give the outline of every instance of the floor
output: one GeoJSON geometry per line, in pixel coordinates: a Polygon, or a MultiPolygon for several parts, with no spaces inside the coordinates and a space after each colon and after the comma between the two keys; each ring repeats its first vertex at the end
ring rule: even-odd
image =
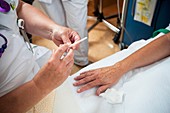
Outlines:
{"type": "MultiPolygon", "coordinates": [[[[108,56],[115,53],[116,52],[120,51],[119,47],[118,45],[114,43],[112,39],[114,38],[115,33],[112,31],[101,22],[93,29],[89,32],[89,51],[88,55],[89,59],[91,62],[95,62],[108,56]]],[[[113,0],[106,0],[104,1],[103,10],[104,16],[107,16],[118,13],[117,12],[117,3],[112,1],[113,0]]],[[[57,47],[53,42],[36,36],[33,36],[33,43],[39,45],[44,46],[50,49],[56,49],[57,47]]],[[[93,16],[94,8],[94,4],[93,0],[89,0],[88,7],[88,16],[93,16]]],[[[76,65],[74,65],[72,70],[71,74],[73,74],[80,70],[83,67],[80,67],[76,65]]],[[[117,26],[117,18],[112,18],[114,19],[109,19],[108,21],[115,26],[117,26]]],[[[94,19],[88,19],[87,26],[88,29],[95,21],[94,19]]],[[[120,0],[120,9],[121,11],[122,1],[122,0],[120,0]]]]}

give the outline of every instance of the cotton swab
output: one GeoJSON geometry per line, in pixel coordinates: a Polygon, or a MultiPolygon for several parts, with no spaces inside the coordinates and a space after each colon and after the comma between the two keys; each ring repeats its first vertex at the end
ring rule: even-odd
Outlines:
{"type": "MultiPolygon", "coordinates": [[[[78,41],[77,41],[69,46],[69,48],[71,48],[76,45],[86,40],[87,38],[88,37],[84,37],[84,38],[78,41]]],[[[61,57],[60,59],[62,60],[67,54],[67,52],[65,52],[61,57]]]]}
{"type": "Polygon", "coordinates": [[[84,37],[84,38],[78,41],[77,41],[69,46],[70,48],[86,40],[87,38],[88,37],[84,37]]]}

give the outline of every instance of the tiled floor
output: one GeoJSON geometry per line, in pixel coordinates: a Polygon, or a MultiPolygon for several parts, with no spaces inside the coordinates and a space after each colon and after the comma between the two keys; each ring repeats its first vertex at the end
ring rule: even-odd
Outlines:
{"type": "MultiPolygon", "coordinates": [[[[119,51],[119,49],[118,45],[113,42],[112,40],[115,34],[115,33],[108,28],[102,23],[99,23],[96,27],[89,32],[89,52],[88,56],[90,61],[95,62],[110,55],[115,53],[115,52],[119,51]]],[[[58,47],[52,42],[51,41],[34,36],[33,39],[33,43],[44,46],[50,49],[53,49],[58,47]]],[[[118,13],[117,12],[117,6],[116,2],[111,2],[111,5],[107,4],[109,3],[104,4],[105,7],[103,9],[104,15],[106,16],[114,14],[118,13]]],[[[93,2],[94,1],[90,0],[88,6],[88,15],[92,16],[93,14],[92,12],[94,11],[93,2]]],[[[74,65],[72,70],[72,74],[76,72],[82,68],[83,67],[81,67],[74,65]]],[[[95,20],[88,19],[87,29],[88,28],[95,22],[95,20]]],[[[117,25],[117,18],[113,18],[115,19],[110,19],[109,22],[114,25],[117,25]]],[[[119,3],[122,4],[122,2],[119,3]]],[[[105,0],[108,1],[110,0],[105,0]]]]}

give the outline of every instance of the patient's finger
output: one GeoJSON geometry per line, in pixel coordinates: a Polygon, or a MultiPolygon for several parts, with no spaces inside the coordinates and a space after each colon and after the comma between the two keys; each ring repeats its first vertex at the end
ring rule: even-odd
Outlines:
{"type": "Polygon", "coordinates": [[[90,76],[94,74],[92,69],[91,71],[87,71],[82,73],[79,73],[81,74],[73,79],[78,80],[85,78],[86,76],[90,76]]]}
{"type": "Polygon", "coordinates": [[[96,92],[96,93],[99,97],[100,93],[104,92],[108,87],[109,89],[109,85],[104,85],[100,87],[99,87],[96,92]]]}
{"type": "Polygon", "coordinates": [[[100,85],[98,81],[97,80],[93,80],[95,81],[90,82],[87,84],[78,89],[77,92],[80,93],[87,90],[99,85],[100,85]]]}
{"type": "Polygon", "coordinates": [[[85,71],[80,74],[92,73],[96,70],[87,70],[89,71],[85,71]]]}
{"type": "Polygon", "coordinates": [[[89,82],[95,80],[95,77],[93,76],[90,76],[86,77],[72,84],[75,86],[78,86],[89,82]]]}

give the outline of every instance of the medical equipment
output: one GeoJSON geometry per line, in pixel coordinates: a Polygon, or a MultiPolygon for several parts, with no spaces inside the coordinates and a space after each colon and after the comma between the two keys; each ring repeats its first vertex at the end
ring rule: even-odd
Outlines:
{"type": "Polygon", "coordinates": [[[163,33],[166,34],[170,32],[170,30],[166,29],[160,29],[155,31],[154,30],[152,37],[153,38],[159,34],[159,33],[163,33]]]}
{"type": "MultiPolygon", "coordinates": [[[[88,37],[84,37],[84,38],[78,41],[77,41],[69,46],[69,48],[71,48],[76,45],[86,40],[87,38],[88,37]]],[[[62,60],[67,54],[67,52],[66,52],[61,56],[60,60],[62,60]]]]}
{"type": "Polygon", "coordinates": [[[116,15],[113,15],[108,17],[104,17],[103,12],[103,2],[104,1],[100,0],[98,4],[94,4],[96,5],[99,5],[94,13],[97,17],[97,19],[95,20],[97,20],[88,30],[89,33],[98,23],[102,22],[109,28],[113,31],[117,33],[119,33],[120,30],[114,26],[112,25],[108,22],[105,20],[108,19],[118,17],[117,13],[116,15]]]}
{"type": "Polygon", "coordinates": [[[4,39],[5,43],[1,46],[0,51],[0,57],[1,57],[7,47],[7,44],[8,42],[6,37],[0,33],[0,37],[2,37],[4,39]]]}
{"type": "Polygon", "coordinates": [[[29,51],[30,49],[33,54],[33,49],[31,45],[27,35],[24,30],[24,20],[22,19],[18,19],[17,23],[19,28],[20,28],[20,30],[24,38],[24,41],[25,39],[27,46],[28,44],[29,49],[29,51]]]}
{"type": "MultiPolygon", "coordinates": [[[[117,37],[119,37],[121,32],[120,33],[120,29],[109,23],[107,20],[108,19],[114,18],[120,16],[117,14],[106,17],[104,16],[103,11],[103,0],[100,0],[98,4],[95,5],[99,5],[94,13],[97,17],[96,20],[96,22],[88,29],[88,33],[89,32],[97,25],[101,22],[102,22],[110,29],[116,33],[115,39],[113,39],[115,43],[117,43],[119,38],[117,37]]],[[[90,17],[89,15],[89,19],[90,19],[95,17],[90,17]]],[[[119,17],[118,19],[118,23],[119,23],[120,19],[119,17]]]]}
{"type": "Polygon", "coordinates": [[[78,41],[77,41],[69,46],[71,48],[76,45],[86,40],[87,38],[88,37],[84,37],[84,38],[78,41]]]}
{"type": "Polygon", "coordinates": [[[0,12],[5,13],[9,12],[10,10],[10,6],[6,1],[2,0],[0,0],[0,12]]]}

